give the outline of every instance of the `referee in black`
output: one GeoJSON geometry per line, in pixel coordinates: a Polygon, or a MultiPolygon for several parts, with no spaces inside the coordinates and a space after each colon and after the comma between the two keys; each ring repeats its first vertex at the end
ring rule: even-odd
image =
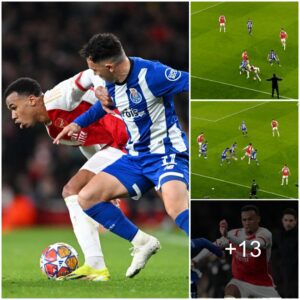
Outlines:
{"type": "Polygon", "coordinates": [[[249,198],[251,199],[255,198],[255,199],[259,198],[257,196],[257,194],[259,187],[254,178],[252,184],[250,188],[249,198]]]}
{"type": "Polygon", "coordinates": [[[278,81],[282,81],[283,80],[275,75],[277,74],[273,74],[273,77],[266,80],[268,81],[272,81],[272,99],[274,96],[274,90],[276,90],[278,100],[279,98],[279,94],[278,81]]]}

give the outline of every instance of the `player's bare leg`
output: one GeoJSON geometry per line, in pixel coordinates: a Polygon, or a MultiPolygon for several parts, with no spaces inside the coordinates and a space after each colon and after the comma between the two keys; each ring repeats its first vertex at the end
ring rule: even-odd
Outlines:
{"type": "MultiPolygon", "coordinates": [[[[163,184],[161,189],[162,191],[162,197],[166,211],[171,218],[178,224],[176,220],[179,215],[184,212],[187,211],[188,207],[188,200],[189,198],[186,184],[184,182],[177,180],[172,180],[163,184]]],[[[188,228],[185,232],[188,234],[188,228]]]]}
{"type": "Polygon", "coordinates": [[[138,274],[142,268],[144,268],[147,262],[153,254],[155,254],[160,248],[160,243],[154,236],[149,235],[138,229],[132,239],[125,238],[125,235],[120,234],[120,227],[117,226],[120,219],[125,220],[121,222],[128,224],[129,222],[134,226],[119,210],[117,212],[115,207],[113,211],[108,205],[100,207],[101,203],[109,202],[109,200],[127,196],[128,192],[124,185],[115,177],[105,172],[100,172],[99,174],[95,175],[79,193],[79,203],[84,210],[92,209],[94,216],[97,214],[97,218],[105,219],[106,224],[101,224],[116,234],[130,241],[133,246],[132,256],[133,256],[132,262],[126,273],[126,276],[131,278],[138,274]]]}
{"type": "Polygon", "coordinates": [[[82,187],[86,185],[95,175],[93,172],[87,170],[81,169],[74,175],[64,187],[62,194],[68,208],[75,235],[84,255],[85,259],[84,265],[72,274],[64,278],[65,280],[78,279],[80,278],[98,281],[107,281],[110,276],[105,264],[103,253],[101,247],[98,230],[100,225],[84,213],[78,202],[78,194],[82,187]],[[82,273],[81,268],[84,269],[82,273]]]}
{"type": "Polygon", "coordinates": [[[239,289],[235,285],[231,284],[229,284],[229,285],[225,287],[225,293],[224,298],[241,298],[241,295],[239,289]]]}

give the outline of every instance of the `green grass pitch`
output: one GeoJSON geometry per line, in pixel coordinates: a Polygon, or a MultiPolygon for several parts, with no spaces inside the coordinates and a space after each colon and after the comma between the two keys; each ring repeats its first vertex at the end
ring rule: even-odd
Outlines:
{"type": "Polygon", "coordinates": [[[280,95],[284,98],[297,99],[298,95],[298,2],[256,2],[251,1],[247,2],[192,2],[191,10],[191,99],[271,99],[271,83],[265,80],[275,74],[284,79],[279,84],[280,95]],[[246,78],[246,74],[239,75],[239,66],[242,59],[241,56],[244,49],[248,52],[250,64],[260,67],[261,82],[246,78]],[[275,50],[282,66],[275,65],[271,66],[266,59],[271,48],[275,50]],[[279,31],[283,27],[288,35],[286,52],[282,48],[279,36],[279,31]],[[226,33],[220,32],[218,19],[221,14],[226,16],[226,33]],[[248,35],[246,24],[249,17],[253,22],[253,36],[248,35]]]}
{"type": "Polygon", "coordinates": [[[48,280],[41,272],[39,266],[39,260],[42,250],[51,243],[63,241],[73,246],[79,253],[79,258],[83,264],[83,256],[71,228],[35,228],[7,233],[2,235],[2,298],[9,298],[187,298],[189,289],[188,276],[189,257],[188,252],[188,240],[181,232],[159,231],[150,231],[161,240],[162,249],[150,259],[145,269],[133,279],[126,278],[125,273],[131,261],[129,249],[130,244],[108,232],[101,235],[101,243],[107,265],[111,274],[111,280],[107,282],[73,281],[63,282],[48,280]]]}
{"type": "Polygon", "coordinates": [[[254,178],[260,187],[258,194],[259,198],[273,199],[298,198],[298,189],[296,185],[298,181],[298,102],[277,102],[263,101],[255,102],[251,101],[227,102],[193,101],[191,107],[191,199],[207,198],[226,199],[245,199],[249,197],[250,186],[254,178]],[[232,160],[229,165],[225,161],[221,167],[221,154],[224,149],[231,146],[233,142],[237,142],[237,161],[232,160]],[[239,160],[244,154],[243,148],[251,142],[258,152],[259,167],[253,160],[249,166],[247,159],[239,160]],[[196,139],[202,130],[208,142],[207,160],[198,156],[198,145],[196,139]],[[288,185],[281,186],[281,170],[285,162],[289,166],[291,173],[288,185]],[[272,137],[271,121],[273,117],[278,120],[280,137],[272,137]],[[248,136],[244,136],[238,128],[242,121],[245,121],[248,131],[248,136]]]}

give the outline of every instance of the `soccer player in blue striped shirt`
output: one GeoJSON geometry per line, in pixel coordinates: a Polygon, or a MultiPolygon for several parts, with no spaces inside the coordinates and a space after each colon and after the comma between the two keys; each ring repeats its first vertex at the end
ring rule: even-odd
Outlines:
{"type": "Polygon", "coordinates": [[[248,34],[251,35],[252,35],[253,24],[252,20],[248,19],[247,22],[247,26],[248,34]]]}
{"type": "Polygon", "coordinates": [[[182,130],[175,112],[173,100],[173,94],[189,91],[189,73],[176,70],[159,62],[150,61],[137,57],[127,57],[121,43],[117,37],[109,33],[94,35],[82,49],[81,54],[86,60],[89,68],[106,81],[105,86],[96,90],[96,94],[100,101],[64,129],[53,143],[58,143],[60,138],[65,134],[71,135],[102,117],[111,105],[116,105],[126,125],[129,136],[127,147],[128,153],[98,174],[79,192],[79,203],[89,216],[116,234],[130,241],[135,241],[132,265],[127,269],[126,277],[133,277],[144,267],[147,261],[159,248],[159,243],[154,240],[144,243],[147,236],[139,236],[139,232],[135,224],[124,223],[121,215],[117,208],[108,201],[117,198],[129,195],[133,198],[139,196],[154,186],[159,192],[164,203],[167,213],[184,232],[189,236],[188,181],[189,166],[188,161],[188,148],[186,136],[182,130]]]}

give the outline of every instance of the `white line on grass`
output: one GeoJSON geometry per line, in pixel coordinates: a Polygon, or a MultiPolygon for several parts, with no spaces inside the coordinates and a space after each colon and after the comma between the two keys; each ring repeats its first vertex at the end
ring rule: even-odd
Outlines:
{"type": "MultiPolygon", "coordinates": [[[[193,76],[190,77],[197,79],[212,82],[229,86],[235,87],[241,89],[249,90],[252,91],[269,95],[271,95],[271,93],[266,92],[254,89],[241,86],[224,82],[214,80],[201,77],[191,75],[193,76]]],[[[294,99],[289,97],[284,96],[280,96],[280,98],[289,99],[294,99]]]]}
{"type": "Polygon", "coordinates": [[[197,14],[209,9],[213,7],[217,6],[221,4],[223,4],[223,2],[219,3],[218,3],[214,5],[208,7],[197,11],[191,13],[191,15],[197,14]]]}
{"type": "Polygon", "coordinates": [[[241,113],[252,109],[265,104],[270,103],[268,102],[262,102],[264,103],[260,103],[256,105],[246,108],[237,112],[230,114],[218,119],[214,120],[207,119],[198,117],[192,117],[193,119],[197,119],[206,121],[215,123],[230,117],[241,113]]]}
{"type": "MultiPolygon", "coordinates": [[[[233,185],[239,186],[241,187],[248,188],[249,190],[249,186],[248,186],[241,184],[217,178],[208,176],[195,173],[190,173],[193,175],[210,179],[226,183],[233,185]]],[[[289,199],[294,199],[294,198],[279,194],[268,191],[262,189],[258,189],[261,191],[265,193],[274,195],[289,199]]]]}

